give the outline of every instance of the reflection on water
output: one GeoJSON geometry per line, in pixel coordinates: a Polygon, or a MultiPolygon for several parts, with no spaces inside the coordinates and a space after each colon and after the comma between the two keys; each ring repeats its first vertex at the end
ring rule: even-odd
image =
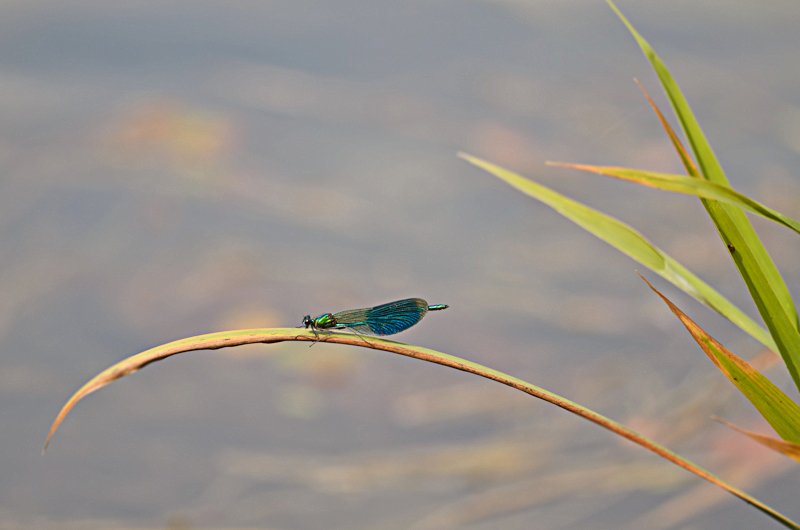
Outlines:
{"type": "MultiPolygon", "coordinates": [[[[791,465],[708,419],[712,412],[752,429],[761,429],[748,405],[736,395],[633,272],[634,264],[550,211],[454,157],[460,149],[509,167],[628,222],[751,312],[751,305],[696,201],[544,166],[545,159],[681,170],[631,77],[636,76],[654,93],[657,86],[629,36],[604,4],[484,1],[399,4],[350,0],[304,3],[4,4],[0,9],[0,346],[0,528],[682,528],[749,528],[764,524],[764,517],[708,485],[597,428],[507,388],[435,366],[331,345],[263,345],[182,355],[93,394],[69,415],[43,459],[38,453],[57,408],[88,378],[121,358],[174,339],[225,329],[299,325],[302,316],[420,296],[452,307],[397,338],[474,360],[543,386],[634,427],[788,513],[779,490],[795,478],[791,465]]],[[[690,99],[735,187],[796,218],[800,202],[797,76],[799,6],[773,1],[748,8],[720,2],[620,6],[665,58],[690,99]]],[[[797,285],[800,250],[786,230],[755,221],[790,286],[797,285]]],[[[732,350],[751,357],[758,347],[715,316],[677,294],[676,301],[732,350]]],[[[787,382],[779,368],[770,377],[787,382]]]]}

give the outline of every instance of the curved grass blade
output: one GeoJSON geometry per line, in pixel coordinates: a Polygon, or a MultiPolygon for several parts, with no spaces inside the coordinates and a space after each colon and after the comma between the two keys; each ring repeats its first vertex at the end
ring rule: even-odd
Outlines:
{"type": "Polygon", "coordinates": [[[746,430],[722,419],[716,416],[712,416],[712,419],[721,423],[732,429],[737,431],[749,437],[759,443],[800,463],[800,444],[795,443],[754,432],[746,430]]]}
{"type": "Polygon", "coordinates": [[[640,274],[645,283],[665,302],[673,313],[684,325],[694,339],[718,369],[740,390],[778,434],[782,439],[796,443],[800,442],[800,407],[796,403],[751,365],[731,352],[707,333],[653,286],[640,274]]]}
{"type": "Polygon", "coordinates": [[[662,190],[676,192],[724,202],[739,207],[783,225],[800,234],[800,222],[786,216],[728,187],[704,180],[675,174],[670,174],[619,167],[552,162],[548,161],[546,165],[570,168],[594,173],[632,182],[662,190]]]}
{"type": "Polygon", "coordinates": [[[70,398],[59,413],[50,430],[43,451],[47,446],[53,434],[66,415],[81,398],[126,375],[134,373],[146,365],[179,353],[198,350],[217,349],[255,343],[274,343],[286,341],[322,341],[381,350],[449,367],[483,377],[506,385],[565,409],[639,445],[733,494],[787,527],[800,530],[800,525],[744,492],[727,483],[702,468],[630,429],[589,409],[529,383],[481,365],[457,357],[432,350],[376,337],[367,342],[348,333],[331,332],[320,339],[311,330],[292,328],[277,328],[273,329],[254,329],[214,333],[180,340],[156,347],[128,358],[108,368],[90,380],[70,398]]]}
{"type": "MultiPolygon", "coordinates": [[[[781,276],[743,211],[737,207],[706,199],[701,199],[725,244],[733,247],[738,251],[732,254],[734,261],[774,339],[796,385],[800,390],[800,324],[793,300],[781,276]],[[747,259],[737,259],[739,249],[747,250],[747,259]]],[[[700,177],[723,186],[729,186],[728,180],[684,96],[668,70],[649,44],[633,27],[611,1],[606,0],[634,37],[657,75],[687,138],[697,161],[700,171],[695,174],[690,171],[690,175],[700,177]]]]}
{"type": "Polygon", "coordinates": [[[653,244],[637,231],[616,219],[566,197],[548,188],[505,169],[473,156],[460,153],[460,157],[494,175],[518,190],[546,204],[591,233],[608,243],[672,283],[677,287],[722,315],[770,349],[777,352],[777,346],[768,332],[710,286],[691,273],[679,263],[653,244]]]}

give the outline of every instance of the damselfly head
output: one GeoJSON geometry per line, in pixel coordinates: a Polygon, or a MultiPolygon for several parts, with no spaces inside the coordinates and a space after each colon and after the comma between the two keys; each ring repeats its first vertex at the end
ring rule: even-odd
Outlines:
{"type": "Polygon", "coordinates": [[[312,324],[313,326],[313,321],[310,315],[306,315],[303,319],[303,323],[305,327],[305,328],[309,328],[312,324]]]}

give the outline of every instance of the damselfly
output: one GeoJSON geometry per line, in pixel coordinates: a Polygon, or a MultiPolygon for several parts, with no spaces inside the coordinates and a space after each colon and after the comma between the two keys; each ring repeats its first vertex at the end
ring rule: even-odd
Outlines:
{"type": "Polygon", "coordinates": [[[415,325],[430,311],[442,310],[450,307],[445,304],[429,305],[425,300],[418,298],[410,298],[367,308],[348,310],[335,313],[326,313],[313,319],[307,314],[303,319],[303,325],[314,330],[337,329],[349,329],[361,334],[382,335],[392,335],[403,331],[415,325]]]}

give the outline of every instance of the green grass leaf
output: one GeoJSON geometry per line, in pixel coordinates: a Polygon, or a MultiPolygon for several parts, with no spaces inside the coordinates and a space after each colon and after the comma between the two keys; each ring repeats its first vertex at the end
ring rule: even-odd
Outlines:
{"type": "MultiPolygon", "coordinates": [[[[752,505],[787,527],[800,530],[800,526],[775,510],[696,465],[660,445],[614,421],[576,403],[524,381],[470,361],[432,350],[376,337],[364,337],[342,332],[322,333],[322,341],[331,343],[346,344],[390,352],[468,372],[501,383],[558,406],[607,429],[641,446],[716,485],[752,505]]],[[[256,329],[222,332],[188,338],[162,345],[125,359],[98,374],[77,391],[67,402],[58,415],[51,428],[45,444],[45,449],[59,424],[80,399],[116,380],[137,371],[146,365],[179,353],[198,350],[217,349],[255,343],[274,343],[286,341],[313,341],[317,338],[312,330],[292,328],[256,329]]]]}
{"type": "MultiPolygon", "coordinates": [[[[701,199],[725,244],[734,247],[736,251],[731,254],[738,269],[787,366],[796,386],[800,389],[800,327],[796,308],[786,285],[743,211],[735,206],[708,199],[701,199]]],[[[649,44],[633,27],[611,1],[606,1],[619,17],[637,41],[642,51],[652,66],[670,102],[695,156],[699,170],[690,171],[690,175],[700,177],[725,187],[730,187],[727,179],[703,132],[682,92],[667,68],[649,44]]]]}
{"type": "Polygon", "coordinates": [[[711,208],[716,211],[716,218],[724,244],[733,250],[730,254],[740,271],[746,270],[748,273],[742,276],[778,348],[777,352],[781,355],[796,385],[800,388],[800,335],[789,315],[785,312],[767,272],[763,270],[760,262],[740,230],[741,225],[735,223],[718,202],[711,202],[711,208]]]}
{"type": "Polygon", "coordinates": [[[704,304],[716,311],[769,348],[776,352],[777,347],[769,333],[728,300],[707,284],[694,275],[679,263],[653,244],[637,231],[616,219],[562,195],[548,188],[496,165],[475,157],[461,153],[460,157],[494,175],[520,191],[548,205],[564,216],[672,283],[677,287],[704,304]]]}

